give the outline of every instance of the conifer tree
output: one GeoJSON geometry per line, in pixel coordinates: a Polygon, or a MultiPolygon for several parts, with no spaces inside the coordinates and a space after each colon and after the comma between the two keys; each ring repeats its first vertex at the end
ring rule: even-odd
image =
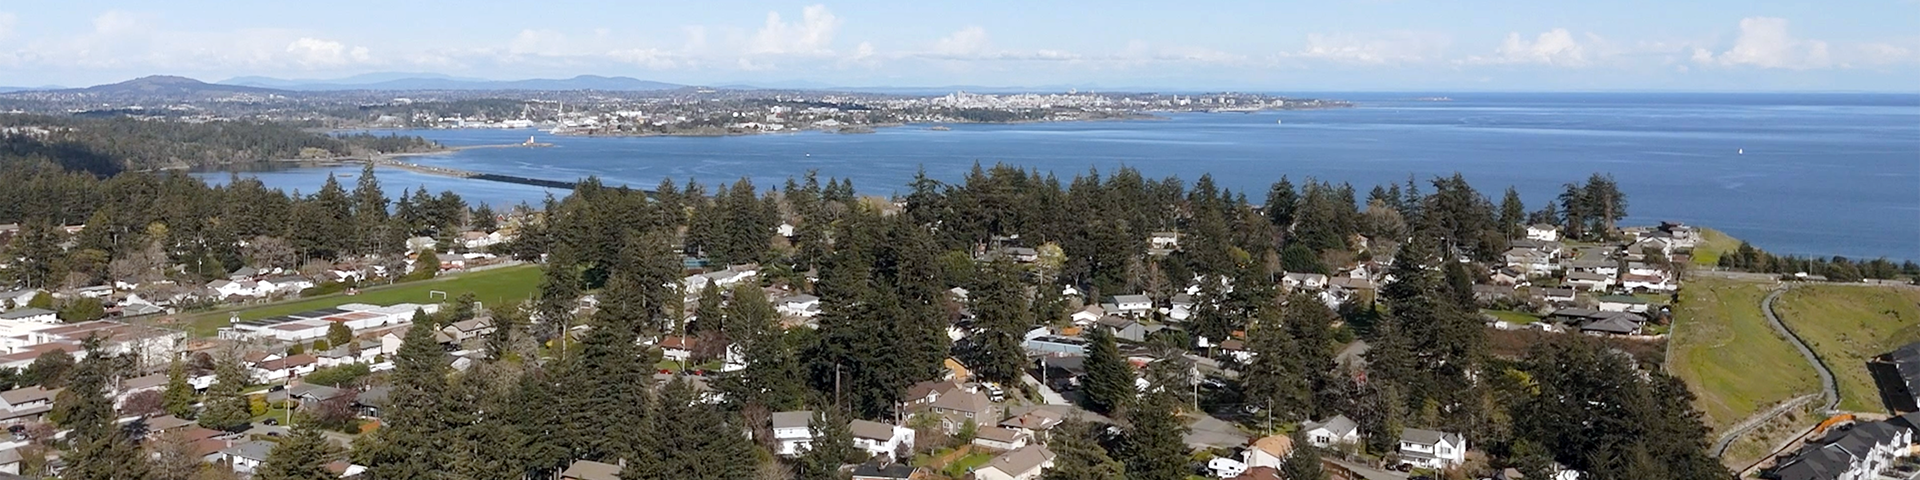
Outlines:
{"type": "MultiPolygon", "coordinates": [[[[718,407],[699,401],[690,383],[683,378],[675,378],[662,389],[659,414],[652,417],[653,435],[659,459],[658,468],[648,467],[644,470],[658,473],[630,475],[623,469],[622,478],[647,478],[701,480],[729,480],[749,477],[759,466],[748,459],[755,459],[753,443],[740,433],[746,428],[738,416],[729,414],[718,407]]],[[[630,461],[626,469],[635,469],[636,465],[630,461]]]]}
{"type": "Polygon", "coordinates": [[[118,359],[104,350],[98,337],[89,337],[85,342],[86,358],[79,363],[65,389],[57,398],[52,416],[61,427],[68,429],[69,454],[63,456],[68,465],[60,478],[82,480],[144,479],[148,470],[146,456],[124,428],[117,424],[112,398],[108,396],[109,383],[116,373],[114,366],[118,359]]]}
{"type": "Polygon", "coordinates": [[[658,360],[657,354],[639,349],[631,325],[634,319],[615,317],[610,314],[596,314],[592,320],[591,328],[565,363],[565,375],[561,380],[559,405],[567,416],[566,424],[575,432],[591,432],[562,438],[574,457],[613,463],[621,458],[635,465],[650,458],[647,425],[654,412],[651,390],[653,363],[658,360]]]}
{"type": "Polygon", "coordinates": [[[560,407],[558,395],[558,375],[550,373],[544,368],[534,367],[523,373],[511,399],[514,406],[511,417],[518,442],[511,446],[524,473],[531,478],[554,478],[573,458],[561,442],[565,437],[577,433],[567,426],[568,416],[560,407]],[[524,408],[529,405],[546,405],[555,408],[524,408]]]}
{"type": "Polygon", "coordinates": [[[1022,374],[1025,363],[1025,351],[1022,345],[1023,334],[1033,326],[1024,286],[1019,280],[1017,268],[1011,263],[1003,259],[991,262],[983,273],[979,287],[969,297],[979,331],[970,339],[975,341],[975,357],[970,364],[981,378],[1007,385],[1013,385],[1022,374]]]}
{"type": "Polygon", "coordinates": [[[1042,480],[1106,480],[1126,478],[1125,465],[1114,459],[1099,442],[1093,424],[1075,416],[1067,419],[1055,427],[1049,435],[1047,448],[1055,454],[1054,466],[1043,474],[1042,480]]]}
{"type": "Polygon", "coordinates": [[[1138,407],[1128,411],[1125,418],[1129,424],[1123,442],[1127,477],[1134,480],[1181,480],[1186,478],[1187,450],[1183,438],[1189,429],[1177,412],[1180,401],[1171,390],[1156,386],[1154,390],[1143,396],[1138,407]]]}
{"type": "Polygon", "coordinates": [[[1282,477],[1291,480],[1329,480],[1329,474],[1323,469],[1320,449],[1307,441],[1304,434],[1296,433],[1293,438],[1294,449],[1283,461],[1281,468],[1282,477]]]}
{"type": "Polygon", "coordinates": [[[1313,413],[1314,407],[1311,386],[1308,381],[1302,356],[1296,353],[1304,350],[1281,320],[1279,313],[1268,309],[1259,323],[1250,326],[1248,350],[1255,355],[1242,374],[1247,404],[1272,410],[1274,422],[1291,423],[1313,413]]]}
{"type": "Polygon", "coordinates": [[[424,311],[416,310],[413,327],[407,331],[400,348],[392,361],[394,365],[392,387],[388,396],[388,407],[383,410],[383,427],[377,431],[377,445],[371,456],[368,467],[375,478],[436,478],[448,460],[449,445],[443,400],[446,394],[449,365],[446,353],[435,340],[428,316],[424,311]]]}
{"type": "Polygon", "coordinates": [[[1525,231],[1527,211],[1517,190],[1510,186],[1506,191],[1499,209],[1499,224],[1504,234],[1511,239],[1525,237],[1525,231]]]}
{"type": "Polygon", "coordinates": [[[736,330],[730,335],[746,364],[745,368],[725,375],[718,386],[735,405],[760,405],[770,411],[784,411],[799,408],[806,399],[807,392],[798,360],[787,343],[775,311],[760,288],[746,281],[735,286],[732,301],[724,308],[728,323],[736,330]]]}
{"type": "Polygon", "coordinates": [[[343,452],[330,441],[314,426],[298,425],[293,428],[292,435],[283,440],[270,451],[266,459],[257,467],[255,479],[264,480],[330,480],[338,478],[338,474],[328,470],[327,465],[343,452]]]}
{"type": "Polygon", "coordinates": [[[832,408],[825,408],[815,412],[810,422],[812,440],[798,463],[798,478],[805,480],[836,480],[840,478],[839,469],[853,453],[852,437],[849,428],[849,420],[832,408]]]}
{"type": "Polygon", "coordinates": [[[204,401],[205,407],[198,417],[198,421],[202,426],[216,430],[233,430],[247,425],[252,416],[249,409],[249,400],[241,392],[251,383],[247,371],[237,358],[224,357],[217,360],[215,364],[215,382],[208,387],[204,401]]]}
{"type": "Polygon", "coordinates": [[[1089,337],[1089,350],[1084,365],[1087,371],[1084,398],[1089,409],[1099,413],[1111,415],[1131,404],[1137,392],[1133,368],[1119,352],[1114,336],[1104,328],[1095,327],[1089,337]]]}
{"type": "Polygon", "coordinates": [[[490,362],[478,362],[452,381],[447,401],[453,406],[450,421],[455,424],[447,434],[451,437],[450,462],[448,469],[454,478],[465,479],[515,478],[526,472],[520,446],[525,442],[511,416],[515,409],[522,407],[514,403],[513,391],[516,381],[503,369],[490,362]]]}
{"type": "Polygon", "coordinates": [[[180,358],[176,357],[171,361],[168,372],[168,380],[163,395],[164,410],[170,414],[184,419],[193,417],[194,411],[192,407],[194,390],[187,380],[185,366],[180,358]]]}

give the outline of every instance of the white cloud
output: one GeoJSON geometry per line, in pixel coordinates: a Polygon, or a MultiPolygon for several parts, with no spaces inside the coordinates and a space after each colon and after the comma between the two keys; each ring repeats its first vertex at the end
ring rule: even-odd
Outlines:
{"type": "Polygon", "coordinates": [[[1301,51],[1284,54],[1280,56],[1327,60],[1348,63],[1370,64],[1413,63],[1429,61],[1438,58],[1446,49],[1451,40],[1444,35],[1418,32],[1391,32],[1371,35],[1311,33],[1307,35],[1307,46],[1301,51]]]}
{"type": "Polygon", "coordinates": [[[144,30],[147,22],[138,15],[131,12],[116,10],[112,10],[95,17],[93,23],[95,33],[110,35],[131,33],[144,30]]]}
{"type": "Polygon", "coordinates": [[[934,53],[953,56],[963,56],[976,55],[985,51],[990,46],[986,31],[981,26],[968,26],[936,41],[932,49],[934,53]]]}
{"type": "Polygon", "coordinates": [[[0,12],[0,39],[8,38],[12,33],[17,23],[17,16],[9,12],[0,12]]]}
{"type": "Polygon", "coordinates": [[[1516,32],[1510,32],[1501,46],[1496,51],[1496,56],[1490,58],[1470,57],[1465,63],[1499,64],[1510,63],[1520,63],[1578,67],[1589,65],[1590,60],[1586,46],[1575,40],[1571,32],[1563,28],[1557,28],[1540,34],[1532,41],[1525,40],[1516,32]]]}
{"type": "Polygon", "coordinates": [[[333,67],[356,63],[364,63],[370,60],[368,48],[359,46],[349,47],[341,42],[303,37],[292,42],[286,47],[286,51],[292,55],[295,62],[306,67],[333,67]]]}
{"type": "Polygon", "coordinates": [[[768,12],[764,26],[754,34],[748,46],[748,54],[803,54],[816,55],[831,54],[831,41],[842,22],[823,5],[816,4],[804,8],[799,23],[789,23],[784,21],[778,12],[768,12]]]}
{"type": "Polygon", "coordinates": [[[1724,66],[1748,66],[1799,70],[1823,68],[1831,66],[1831,61],[1828,44],[1823,41],[1794,38],[1788,31],[1788,21],[1782,18],[1762,17],[1749,17],[1740,21],[1740,33],[1731,49],[1715,54],[1705,49],[1696,48],[1693,55],[1694,62],[1716,64],[1724,66]]]}

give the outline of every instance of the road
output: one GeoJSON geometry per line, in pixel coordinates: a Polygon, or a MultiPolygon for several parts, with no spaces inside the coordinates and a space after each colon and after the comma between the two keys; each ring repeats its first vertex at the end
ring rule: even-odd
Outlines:
{"type": "MultiPolygon", "coordinates": [[[[1822,393],[1825,403],[1820,412],[1829,415],[1835,413],[1840,399],[1837,392],[1837,383],[1831,370],[1797,335],[1780,320],[1774,308],[1774,304],[1780,295],[1792,287],[1786,285],[1781,285],[1773,290],[1763,299],[1761,308],[1772,328],[1778,332],[1802,354],[1812,365],[1821,379],[1822,393]]],[[[1715,442],[1712,452],[1716,456],[1722,456],[1733,441],[1804,402],[1805,396],[1787,401],[1764,413],[1747,419],[1730,429],[1715,442]]]]}
{"type": "Polygon", "coordinates": [[[1022,382],[1033,387],[1040,393],[1045,404],[1050,405],[1071,405],[1071,403],[1062,395],[1052,389],[1047,385],[1038,381],[1030,373],[1022,376],[1022,382]]]}

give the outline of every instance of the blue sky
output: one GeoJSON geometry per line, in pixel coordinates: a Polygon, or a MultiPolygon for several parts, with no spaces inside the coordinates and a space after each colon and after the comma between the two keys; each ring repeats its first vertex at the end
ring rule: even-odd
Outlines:
{"type": "Polygon", "coordinates": [[[1077,86],[1271,90],[1449,90],[1916,91],[1920,82],[1920,0],[1796,1],[1428,1],[1406,0],[1067,2],[977,0],[965,2],[570,1],[554,2],[339,0],[323,2],[64,0],[0,2],[0,86],[87,85],[163,73],[215,80],[251,74],[284,78],[335,78],[371,72],[430,72],[466,77],[509,79],[601,74],[693,84],[808,82],[844,86],[1077,86]]]}

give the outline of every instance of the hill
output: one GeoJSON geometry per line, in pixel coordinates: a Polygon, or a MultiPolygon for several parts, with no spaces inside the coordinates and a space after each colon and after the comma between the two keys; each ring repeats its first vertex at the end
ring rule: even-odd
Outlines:
{"type": "Polygon", "coordinates": [[[154,75],[111,84],[99,85],[85,88],[64,90],[58,92],[78,92],[109,95],[139,95],[153,97],[171,97],[242,94],[271,94],[284,93],[279,90],[265,88],[233,85],[213,84],[186,77],[161,75],[154,75]]]}
{"type": "Polygon", "coordinates": [[[681,87],[681,85],[636,79],[632,77],[584,75],[563,79],[534,79],[502,81],[461,78],[432,74],[369,74],[334,80],[287,80],[264,77],[239,77],[222,82],[233,86],[268,87],[299,91],[340,91],[361,90],[384,91],[433,90],[486,91],[493,90],[522,90],[545,91],[576,90],[639,91],[667,90],[681,87]]]}

